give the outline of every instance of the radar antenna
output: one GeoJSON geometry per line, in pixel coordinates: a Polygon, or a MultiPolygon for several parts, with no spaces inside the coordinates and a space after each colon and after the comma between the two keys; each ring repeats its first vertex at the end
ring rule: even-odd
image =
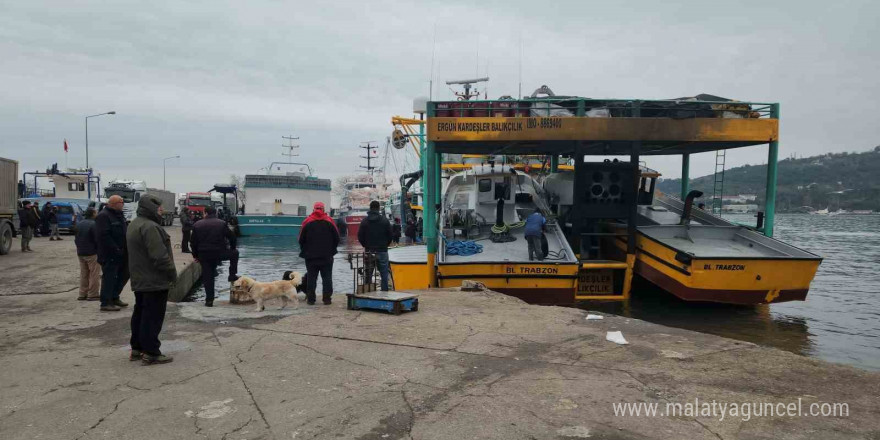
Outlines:
{"type": "Polygon", "coordinates": [[[477,83],[490,81],[488,77],[474,79],[449,81],[446,82],[447,85],[462,85],[464,89],[464,92],[457,92],[450,88],[457,97],[459,101],[467,101],[474,97],[479,97],[479,92],[474,85],[477,83]],[[470,92],[473,87],[473,93],[470,92]]]}

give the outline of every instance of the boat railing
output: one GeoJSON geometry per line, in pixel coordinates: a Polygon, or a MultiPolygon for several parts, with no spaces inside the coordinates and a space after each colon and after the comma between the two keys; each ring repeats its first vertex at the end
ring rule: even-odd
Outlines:
{"type": "Polygon", "coordinates": [[[553,98],[537,98],[460,101],[432,101],[435,117],[560,117],[571,116],[616,117],[667,118],[681,119],[694,118],[733,118],[746,119],[771,118],[773,103],[749,102],[723,99],[713,100],[698,100],[690,98],[655,100],[617,99],[601,99],[570,97],[557,97],[553,98]]]}

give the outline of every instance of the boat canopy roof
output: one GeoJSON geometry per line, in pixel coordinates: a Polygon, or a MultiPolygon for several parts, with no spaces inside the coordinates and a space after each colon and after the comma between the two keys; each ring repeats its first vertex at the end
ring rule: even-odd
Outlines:
{"type": "Polygon", "coordinates": [[[600,99],[569,97],[522,99],[506,99],[490,101],[435,101],[429,103],[427,127],[428,139],[439,153],[498,154],[553,154],[624,155],[630,154],[633,142],[640,142],[639,150],[641,155],[687,154],[765,144],[778,140],[778,104],[735,101],[709,95],[698,95],[694,97],[664,100],[600,99]]]}

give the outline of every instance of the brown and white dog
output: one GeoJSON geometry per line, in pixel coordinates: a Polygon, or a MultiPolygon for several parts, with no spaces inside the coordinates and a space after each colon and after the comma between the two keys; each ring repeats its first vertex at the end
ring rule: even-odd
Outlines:
{"type": "Polygon", "coordinates": [[[279,297],[281,298],[283,303],[281,308],[286,307],[289,301],[293,302],[295,307],[298,306],[297,289],[302,283],[302,276],[297,272],[291,272],[288,280],[281,280],[269,282],[259,282],[247,276],[240,277],[232,286],[243,290],[256,302],[257,306],[256,311],[264,311],[263,301],[279,297]]]}

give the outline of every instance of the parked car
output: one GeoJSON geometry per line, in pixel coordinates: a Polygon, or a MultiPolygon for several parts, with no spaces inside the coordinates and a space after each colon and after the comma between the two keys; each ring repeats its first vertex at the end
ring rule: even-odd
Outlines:
{"type": "Polygon", "coordinates": [[[72,202],[53,202],[53,205],[58,208],[58,226],[60,231],[65,231],[72,234],[75,233],[76,223],[84,218],[84,211],[79,204],[72,202]]]}
{"type": "Polygon", "coordinates": [[[30,198],[21,200],[29,200],[36,204],[41,211],[46,202],[51,202],[53,206],[58,207],[58,222],[59,232],[63,232],[74,233],[77,222],[84,218],[84,210],[78,202],[74,201],[59,201],[58,199],[48,198],[31,199],[30,198]]]}

